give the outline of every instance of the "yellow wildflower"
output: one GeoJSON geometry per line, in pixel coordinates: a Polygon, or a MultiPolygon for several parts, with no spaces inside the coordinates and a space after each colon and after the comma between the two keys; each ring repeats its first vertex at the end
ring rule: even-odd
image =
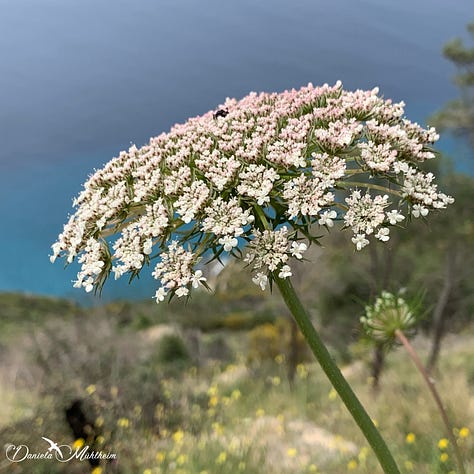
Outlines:
{"type": "Polygon", "coordinates": [[[265,413],[264,409],[260,408],[256,410],[256,416],[259,418],[264,416],[265,414],[265,413]]]}
{"type": "Polygon", "coordinates": [[[441,450],[443,450],[447,448],[449,443],[448,439],[444,438],[443,438],[439,440],[438,444],[438,448],[441,450]]]}
{"type": "Polygon", "coordinates": [[[282,354],[280,354],[275,357],[275,359],[276,363],[280,365],[285,361],[285,356],[282,354]]]}
{"type": "Polygon", "coordinates": [[[308,467],[309,472],[314,473],[318,472],[317,471],[317,466],[314,464],[309,465],[309,469],[308,467]]]}
{"type": "Polygon", "coordinates": [[[92,395],[96,390],[96,386],[91,384],[92,385],[90,385],[86,387],[86,391],[88,395],[92,395]]]}
{"type": "Polygon", "coordinates": [[[406,460],[404,463],[405,468],[408,472],[412,472],[414,469],[414,465],[412,461],[406,460]]]}
{"type": "Polygon", "coordinates": [[[281,381],[280,377],[276,376],[271,379],[273,385],[276,386],[280,385],[281,381]]]}
{"type": "Polygon", "coordinates": [[[210,397],[208,404],[210,408],[217,406],[219,402],[219,400],[217,396],[214,395],[210,397]]]}
{"type": "Polygon", "coordinates": [[[296,368],[298,376],[302,379],[306,379],[308,375],[308,371],[305,365],[303,364],[298,364],[296,368]]]}
{"type": "Polygon", "coordinates": [[[145,469],[143,472],[143,474],[152,474],[152,470],[150,469],[145,469]]]}
{"type": "Polygon", "coordinates": [[[446,463],[448,461],[449,457],[447,453],[442,453],[439,458],[442,463],[446,463]]]}
{"type": "Polygon", "coordinates": [[[97,435],[96,441],[98,445],[100,445],[104,444],[105,440],[104,436],[100,435],[98,437],[97,435]]]}
{"type": "Polygon", "coordinates": [[[231,401],[230,397],[224,396],[222,399],[222,404],[225,406],[229,406],[231,402],[231,401]]]}
{"type": "Polygon", "coordinates": [[[156,454],[155,458],[158,463],[162,463],[165,459],[166,457],[166,453],[162,451],[160,451],[156,454]]]}
{"type": "Polygon", "coordinates": [[[288,458],[289,457],[295,457],[297,454],[297,450],[294,448],[289,448],[287,451],[288,458]]]}
{"type": "Polygon", "coordinates": [[[240,390],[236,389],[234,390],[233,390],[231,394],[231,398],[234,400],[238,400],[241,396],[241,394],[240,390]]]}
{"type": "Polygon", "coordinates": [[[96,427],[100,427],[103,426],[104,422],[104,418],[102,416],[98,416],[100,417],[97,417],[95,421],[95,425],[96,427]]]}
{"type": "Polygon", "coordinates": [[[186,463],[187,461],[187,456],[183,454],[180,454],[176,460],[176,461],[178,465],[182,465],[186,463]]]}
{"type": "Polygon", "coordinates": [[[184,433],[182,430],[178,430],[172,435],[172,439],[177,443],[181,443],[184,437],[184,433]]]}
{"type": "Polygon", "coordinates": [[[99,466],[95,467],[91,472],[91,474],[101,474],[103,473],[103,469],[99,466]]]}
{"type": "Polygon", "coordinates": [[[122,428],[128,428],[130,424],[129,420],[126,418],[122,417],[117,420],[117,426],[121,427],[122,428]]]}
{"type": "Polygon", "coordinates": [[[221,425],[217,422],[213,422],[215,423],[212,423],[212,428],[215,434],[220,435],[223,433],[223,429],[221,425]]]}
{"type": "Polygon", "coordinates": [[[414,444],[416,440],[416,435],[413,433],[411,432],[407,434],[405,440],[407,444],[414,444]]]}
{"type": "Polygon", "coordinates": [[[347,469],[349,470],[353,470],[357,469],[358,465],[357,461],[355,460],[351,460],[347,465],[347,469]]]}
{"type": "Polygon", "coordinates": [[[72,447],[76,450],[77,449],[79,449],[83,447],[85,443],[85,440],[83,438],[79,438],[75,440],[72,447]]]}
{"type": "Polygon", "coordinates": [[[216,459],[216,464],[218,464],[220,465],[225,463],[227,459],[227,453],[224,451],[222,451],[218,456],[216,459]]]}
{"type": "Polygon", "coordinates": [[[361,463],[365,462],[369,453],[369,449],[366,447],[362,447],[358,455],[358,458],[361,463]]]}
{"type": "Polygon", "coordinates": [[[211,397],[216,395],[218,392],[217,386],[215,385],[211,385],[207,392],[207,395],[211,397]]]}
{"type": "Polygon", "coordinates": [[[333,401],[337,399],[337,393],[335,389],[333,389],[335,388],[331,389],[328,395],[328,399],[331,401],[333,401]]]}
{"type": "Polygon", "coordinates": [[[469,428],[466,427],[462,427],[459,431],[459,436],[461,439],[465,439],[466,438],[470,435],[470,431],[469,428]]]}

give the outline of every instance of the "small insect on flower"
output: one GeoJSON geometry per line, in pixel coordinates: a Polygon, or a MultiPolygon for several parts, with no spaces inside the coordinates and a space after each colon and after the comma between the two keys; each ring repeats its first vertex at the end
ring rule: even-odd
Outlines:
{"type": "Polygon", "coordinates": [[[213,118],[216,119],[219,117],[225,118],[223,117],[225,117],[229,114],[228,109],[219,109],[213,114],[213,118]]]}

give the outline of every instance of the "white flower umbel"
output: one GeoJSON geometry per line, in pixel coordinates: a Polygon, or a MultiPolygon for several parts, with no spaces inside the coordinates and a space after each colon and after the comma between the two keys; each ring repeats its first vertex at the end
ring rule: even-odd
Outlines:
{"type": "Polygon", "coordinates": [[[388,199],[388,195],[378,195],[373,197],[368,193],[363,194],[358,190],[354,190],[351,195],[345,200],[349,207],[344,217],[345,224],[352,228],[354,234],[371,234],[385,221],[385,214],[384,210],[389,204],[388,199]]]}
{"type": "Polygon", "coordinates": [[[254,239],[249,243],[247,253],[244,260],[249,263],[252,263],[254,269],[259,270],[263,268],[267,272],[274,272],[281,264],[285,264],[288,260],[291,253],[290,244],[288,238],[288,227],[283,227],[277,231],[267,230],[261,232],[257,229],[254,230],[254,239]]]}
{"type": "Polygon", "coordinates": [[[174,240],[168,247],[168,251],[161,253],[161,261],[156,265],[152,275],[155,279],[160,280],[162,286],[166,292],[173,291],[179,297],[188,295],[188,286],[191,282],[195,287],[199,281],[203,281],[202,272],[199,270],[194,273],[192,272],[195,261],[195,255],[191,252],[187,251],[174,240]]]}
{"type": "Polygon", "coordinates": [[[75,211],[52,247],[51,262],[63,256],[68,264],[76,259],[81,266],[74,285],[88,291],[99,290],[112,272],[118,278],[125,274],[133,277],[154,264],[153,276],[162,282],[155,295],[157,302],[173,296],[186,297],[192,288],[206,285],[201,266],[207,257],[219,257],[224,251],[238,258],[243,255],[253,269],[255,282],[263,289],[276,278],[288,278],[292,272],[291,261],[303,260],[303,254],[310,244],[318,240],[313,231],[323,225],[327,230],[350,227],[356,249],[361,250],[372,240],[389,241],[389,226],[398,226],[410,213],[415,217],[425,217],[453,202],[452,198],[438,191],[434,175],[420,170],[419,163],[434,157],[431,146],[438,138],[434,129],[426,130],[404,118],[404,104],[382,99],[377,89],[366,91],[345,91],[339,82],[333,86],[309,86],[280,93],[252,93],[240,100],[228,99],[216,109],[177,125],[140,148],[133,145],[90,176],[74,203],[75,211]]]}

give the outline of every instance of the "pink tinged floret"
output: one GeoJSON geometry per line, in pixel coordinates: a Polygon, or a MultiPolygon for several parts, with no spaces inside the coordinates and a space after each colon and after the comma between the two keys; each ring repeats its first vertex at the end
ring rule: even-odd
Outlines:
{"type": "Polygon", "coordinates": [[[209,197],[210,191],[204,182],[200,181],[194,181],[191,185],[184,188],[183,193],[174,204],[176,211],[182,218],[184,223],[190,223],[196,216],[199,211],[203,208],[209,197]]]}
{"type": "Polygon", "coordinates": [[[193,271],[193,267],[195,263],[196,259],[195,255],[191,252],[184,249],[177,241],[173,241],[168,247],[168,251],[161,254],[161,261],[156,265],[152,275],[155,279],[159,280],[164,290],[159,293],[160,297],[171,291],[179,297],[185,296],[189,294],[189,284],[195,287],[206,280],[202,275],[202,270],[193,271]]]}
{"type": "Polygon", "coordinates": [[[321,208],[330,204],[334,201],[334,194],[330,192],[326,192],[327,186],[318,179],[302,175],[284,183],[283,197],[289,203],[288,208],[288,213],[290,220],[300,216],[317,216],[321,208]]]}
{"type": "Polygon", "coordinates": [[[349,207],[344,216],[345,223],[353,230],[354,234],[371,234],[385,221],[385,209],[389,204],[388,195],[372,197],[368,192],[363,195],[359,190],[355,190],[345,200],[349,207]]]}
{"type": "Polygon", "coordinates": [[[240,183],[237,188],[237,190],[241,195],[256,199],[258,205],[263,205],[271,200],[269,196],[273,188],[273,184],[279,177],[278,173],[272,168],[266,168],[265,166],[261,165],[250,164],[249,166],[239,173],[239,179],[240,183]]]}
{"type": "Polygon", "coordinates": [[[244,210],[240,207],[236,198],[232,198],[230,201],[226,201],[219,196],[211,205],[204,210],[204,219],[202,223],[202,229],[207,232],[211,232],[218,236],[232,236],[237,237],[243,234],[245,225],[246,226],[254,221],[254,217],[249,210],[244,210]]]}
{"type": "Polygon", "coordinates": [[[363,161],[369,169],[380,172],[385,172],[389,171],[397,156],[397,150],[393,149],[390,144],[386,143],[378,145],[371,141],[365,143],[361,143],[358,145],[361,152],[361,157],[363,161]]]}

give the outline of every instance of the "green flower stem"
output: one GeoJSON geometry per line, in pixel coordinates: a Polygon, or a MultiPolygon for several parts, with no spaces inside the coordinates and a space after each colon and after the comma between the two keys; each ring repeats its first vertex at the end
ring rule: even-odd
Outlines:
{"type": "Polygon", "coordinates": [[[346,380],[335,363],[330,354],[310,320],[309,316],[298,297],[289,279],[282,279],[273,273],[274,280],[280,291],[285,302],[296,321],[317,360],[354,419],[360,428],[376,455],[383,469],[386,474],[400,474],[398,467],[386,444],[369,416],[346,380]]]}
{"type": "Polygon", "coordinates": [[[390,189],[390,188],[370,183],[359,182],[351,181],[343,181],[339,183],[338,182],[338,186],[342,188],[349,187],[361,187],[369,189],[373,189],[397,196],[398,197],[402,198],[403,196],[401,192],[394,189],[390,189]]]}
{"type": "Polygon", "coordinates": [[[465,471],[461,454],[453,433],[453,429],[448,416],[442,402],[439,394],[433,381],[426,370],[417,353],[404,334],[400,329],[396,329],[395,334],[398,339],[403,345],[417,368],[422,375],[433,397],[438,408],[446,428],[448,438],[454,451],[456,460],[460,474],[465,474],[465,471]]]}

